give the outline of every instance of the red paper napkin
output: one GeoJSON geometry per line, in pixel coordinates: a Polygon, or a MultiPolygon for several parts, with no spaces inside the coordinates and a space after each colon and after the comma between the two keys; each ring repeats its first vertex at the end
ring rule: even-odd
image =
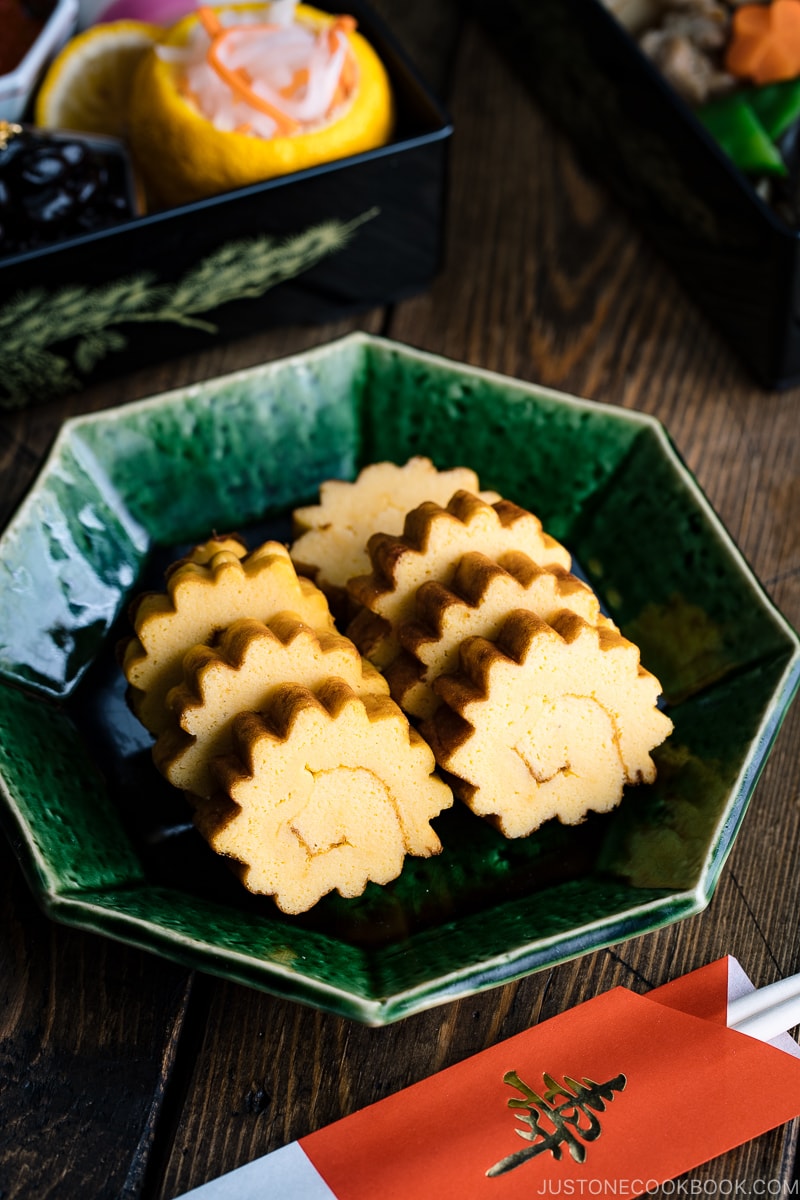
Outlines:
{"type": "Polygon", "coordinates": [[[731,969],[742,970],[727,957],[641,997],[620,986],[304,1138],[226,1178],[238,1181],[234,1191],[214,1191],[222,1181],[192,1191],[193,1200],[279,1196],[331,1200],[440,1200],[527,1200],[540,1194],[637,1196],[800,1114],[800,1057],[726,1028],[731,969]]]}

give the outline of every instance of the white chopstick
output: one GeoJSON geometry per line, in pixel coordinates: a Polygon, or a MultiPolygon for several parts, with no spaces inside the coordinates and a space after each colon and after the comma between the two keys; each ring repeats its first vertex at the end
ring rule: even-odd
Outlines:
{"type": "Polygon", "coordinates": [[[769,1041],[800,1023],[800,974],[796,974],[731,1001],[728,1007],[728,1027],[763,1041],[769,1041]]]}

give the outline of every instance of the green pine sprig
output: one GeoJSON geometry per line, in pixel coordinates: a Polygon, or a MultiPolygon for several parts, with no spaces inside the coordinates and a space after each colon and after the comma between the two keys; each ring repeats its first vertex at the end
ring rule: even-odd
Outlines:
{"type": "Polygon", "coordinates": [[[125,349],[129,339],[117,326],[149,322],[172,323],[214,334],[218,326],[200,316],[232,301],[259,298],[278,284],[296,276],[347,245],[360,225],[374,218],[380,211],[375,207],[348,222],[331,219],[285,239],[264,235],[228,243],[208,255],[173,284],[159,283],[152,272],[144,272],[95,288],[72,284],[53,293],[41,287],[20,293],[0,309],[0,408],[23,407],[28,401],[75,389],[105,356],[125,349]],[[72,341],[71,354],[56,352],[52,347],[72,341]]]}

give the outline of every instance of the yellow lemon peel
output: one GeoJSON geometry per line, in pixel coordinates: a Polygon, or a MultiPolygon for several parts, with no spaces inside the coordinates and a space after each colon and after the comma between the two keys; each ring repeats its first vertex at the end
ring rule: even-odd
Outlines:
{"type": "MultiPolygon", "coordinates": [[[[270,138],[256,137],[245,131],[222,131],[200,112],[190,95],[183,94],[180,65],[170,60],[170,50],[186,47],[201,18],[195,13],[177,23],[160,42],[167,50],[161,58],[154,48],[145,55],[137,71],[130,104],[130,140],[136,164],[145,181],[151,198],[160,205],[182,204],[384,145],[392,133],[394,106],[388,77],[381,61],[366,39],[340,19],[303,4],[296,7],[295,20],[314,31],[337,29],[344,34],[355,69],[357,83],[349,103],[335,111],[329,123],[301,132],[284,133],[270,138]]],[[[234,13],[253,14],[263,10],[268,20],[269,6],[237,5],[211,10],[217,15],[234,13]]],[[[288,88],[302,86],[302,76],[296,76],[288,88]]]]}
{"type": "Polygon", "coordinates": [[[92,27],[70,40],[49,67],[36,101],[34,117],[36,124],[43,127],[122,137],[127,136],[132,81],[142,59],[165,32],[160,26],[132,20],[122,20],[92,27]]]}

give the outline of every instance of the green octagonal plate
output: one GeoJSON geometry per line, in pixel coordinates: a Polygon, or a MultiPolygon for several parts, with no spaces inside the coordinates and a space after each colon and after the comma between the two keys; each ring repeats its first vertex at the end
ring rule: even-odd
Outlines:
{"type": "Polygon", "coordinates": [[[707,904],[800,675],[800,641],[760,587],[659,424],[648,416],[580,400],[431,356],[382,339],[356,334],[311,352],[65,424],[32,491],[0,540],[0,783],[3,816],[32,888],[51,917],[160,953],[176,961],[369,1023],[382,1024],[445,1001],[479,991],[696,913],[707,904]],[[288,540],[291,507],[311,501],[326,477],[352,478],[369,461],[402,461],[421,452],[442,468],[464,464],[477,469],[482,483],[538,513],[550,533],[566,544],[612,617],[641,648],[643,662],[660,677],[675,733],[657,753],[658,782],[629,791],[616,811],[568,829],[552,822],[530,838],[509,842],[458,804],[435,822],[445,849],[435,860],[409,860],[399,880],[353,901],[329,895],[304,917],[283,917],[268,899],[248,895],[193,831],[182,797],[161,780],[151,763],[149,738],[128,712],[114,652],[129,597],[142,588],[160,587],[164,565],[211,531],[239,530],[253,546],[267,536],[288,540]]]}

